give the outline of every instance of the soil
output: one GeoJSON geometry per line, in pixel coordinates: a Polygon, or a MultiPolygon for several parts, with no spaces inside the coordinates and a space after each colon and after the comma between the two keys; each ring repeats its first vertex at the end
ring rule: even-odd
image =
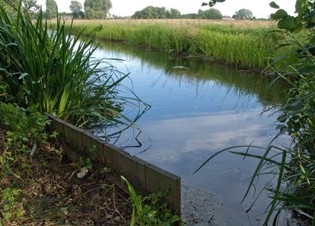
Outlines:
{"type": "Polygon", "coordinates": [[[128,200],[128,195],[112,183],[109,178],[110,170],[105,168],[96,170],[92,168],[89,173],[80,179],[77,176],[82,164],[70,161],[64,153],[62,145],[55,141],[51,142],[46,142],[36,149],[35,154],[30,154],[31,147],[22,148],[16,149],[11,147],[7,148],[5,141],[5,130],[0,129],[0,164],[1,168],[0,175],[0,225],[78,225],[130,225],[130,219],[132,207],[128,200]]]}

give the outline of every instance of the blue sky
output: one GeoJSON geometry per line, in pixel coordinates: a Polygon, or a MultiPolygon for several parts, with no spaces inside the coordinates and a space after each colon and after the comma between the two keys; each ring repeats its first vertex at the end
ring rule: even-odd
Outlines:
{"type": "MultiPolygon", "coordinates": [[[[182,14],[189,13],[196,13],[200,9],[204,10],[208,8],[204,7],[201,7],[202,2],[207,2],[207,0],[189,0],[191,1],[183,0],[138,0],[134,1],[126,0],[111,0],[113,7],[110,12],[111,14],[121,16],[131,16],[135,11],[140,10],[147,6],[154,6],[161,7],[163,6],[169,9],[172,8],[178,9],[182,14]]],[[[260,18],[267,18],[274,11],[269,6],[270,0],[227,0],[223,3],[218,3],[214,8],[220,10],[223,15],[231,16],[238,10],[244,8],[248,9],[252,11],[255,17],[260,18]]],[[[275,0],[275,2],[283,8],[287,10],[290,14],[294,13],[295,0],[275,0]]],[[[71,0],[56,0],[58,7],[60,12],[70,12],[69,7],[71,0]]],[[[38,4],[43,5],[43,10],[45,7],[45,0],[38,0],[38,4]]],[[[79,1],[83,4],[84,0],[77,0],[79,1]]]]}

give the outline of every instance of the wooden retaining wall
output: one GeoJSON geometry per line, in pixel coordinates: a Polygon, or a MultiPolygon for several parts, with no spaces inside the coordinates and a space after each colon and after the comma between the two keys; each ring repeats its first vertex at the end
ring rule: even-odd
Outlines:
{"type": "Polygon", "coordinates": [[[140,159],[131,155],[123,150],[105,142],[96,136],[87,131],[74,126],[58,118],[48,114],[46,114],[50,119],[52,121],[48,129],[52,131],[56,131],[60,134],[60,138],[65,145],[67,154],[72,158],[89,157],[94,163],[102,165],[113,170],[117,177],[111,177],[115,180],[114,183],[126,190],[126,186],[120,178],[120,174],[127,178],[129,182],[133,185],[137,192],[143,195],[160,191],[168,191],[165,201],[169,204],[173,212],[180,215],[181,207],[181,183],[179,177],[163,170],[140,159]]]}

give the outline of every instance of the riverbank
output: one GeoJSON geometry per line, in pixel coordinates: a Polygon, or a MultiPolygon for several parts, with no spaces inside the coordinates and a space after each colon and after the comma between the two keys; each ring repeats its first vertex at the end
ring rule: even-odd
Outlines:
{"type": "MultiPolygon", "coordinates": [[[[187,57],[194,57],[205,58],[209,60],[248,69],[265,69],[269,64],[271,59],[282,54],[285,50],[284,48],[278,49],[277,47],[280,41],[283,41],[284,35],[280,32],[272,32],[277,29],[274,21],[228,21],[179,19],[167,20],[111,19],[113,20],[74,20],[71,29],[71,34],[77,34],[83,30],[83,35],[90,38],[109,41],[122,42],[129,45],[138,46],[145,48],[157,49],[172,54],[178,54],[187,57]]],[[[65,24],[68,29],[70,28],[70,21],[66,21],[65,24]]]]}

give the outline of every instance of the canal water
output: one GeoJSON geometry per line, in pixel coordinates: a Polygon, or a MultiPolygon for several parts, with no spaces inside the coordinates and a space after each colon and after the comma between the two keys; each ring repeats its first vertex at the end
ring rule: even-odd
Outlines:
{"type": "MultiPolygon", "coordinates": [[[[107,62],[116,66],[119,70],[130,73],[130,79],[125,80],[124,85],[131,87],[137,96],[151,106],[137,121],[137,126],[141,129],[130,129],[121,134],[118,140],[111,141],[117,146],[123,147],[126,151],[182,178],[182,214],[188,225],[262,225],[265,211],[270,201],[265,191],[257,198],[264,186],[272,187],[271,176],[261,175],[255,182],[246,199],[242,202],[253,172],[257,164],[257,160],[226,152],[217,156],[202,167],[199,171],[195,172],[211,155],[225,148],[242,145],[251,145],[266,147],[277,133],[276,126],[276,120],[278,113],[278,107],[283,99],[285,88],[279,84],[269,88],[270,81],[262,78],[257,74],[248,74],[240,70],[233,70],[222,66],[218,67],[208,62],[192,58],[181,58],[150,50],[132,48],[115,44],[105,44],[95,52],[95,56],[99,58],[107,58],[107,62]],[[251,206],[255,200],[255,205],[251,206]]],[[[287,145],[290,140],[286,137],[281,137],[275,141],[277,145],[287,145]]],[[[264,150],[257,148],[250,148],[251,153],[261,154],[264,150]]],[[[131,109],[125,109],[125,115],[133,114],[131,109]]],[[[246,152],[246,148],[239,148],[234,150],[246,152]]]]}

